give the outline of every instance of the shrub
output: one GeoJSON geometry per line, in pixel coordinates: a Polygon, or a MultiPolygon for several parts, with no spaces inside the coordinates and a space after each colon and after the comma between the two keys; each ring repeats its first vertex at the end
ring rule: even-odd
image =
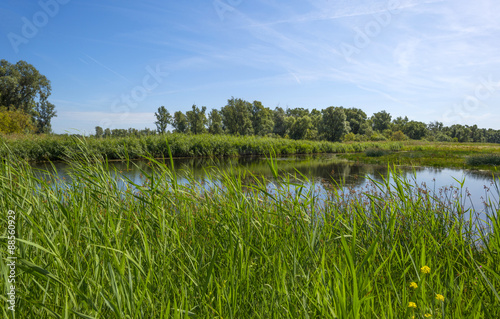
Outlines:
{"type": "Polygon", "coordinates": [[[500,155],[492,154],[489,154],[485,155],[476,155],[468,157],[465,161],[467,165],[475,166],[484,165],[491,165],[496,166],[500,165],[500,155]]]}
{"type": "Polygon", "coordinates": [[[389,153],[388,152],[388,151],[378,148],[370,148],[366,150],[365,151],[365,155],[369,157],[378,157],[383,156],[389,153]]]}

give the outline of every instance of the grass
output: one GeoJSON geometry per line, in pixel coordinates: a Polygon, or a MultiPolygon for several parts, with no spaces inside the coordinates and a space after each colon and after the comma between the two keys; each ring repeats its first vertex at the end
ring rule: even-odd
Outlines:
{"type": "Polygon", "coordinates": [[[471,156],[467,157],[466,161],[467,165],[476,166],[485,165],[500,166],[500,155],[498,154],[488,154],[486,155],[481,155],[471,156]]]}
{"type": "MultiPolygon", "coordinates": [[[[70,165],[71,180],[59,181],[47,171],[43,178],[24,161],[9,153],[0,164],[0,195],[1,225],[7,225],[6,211],[16,210],[17,244],[16,292],[17,298],[16,318],[413,318],[423,318],[428,313],[434,318],[500,318],[500,225],[497,217],[498,201],[490,201],[491,211],[484,229],[467,222],[473,213],[463,210],[463,198],[441,197],[417,186],[393,173],[393,182],[380,183],[373,181],[373,191],[363,194],[333,189],[326,200],[300,184],[278,176],[278,162],[271,159],[269,164],[275,178],[269,181],[255,175],[252,183],[243,184],[243,172],[206,169],[209,177],[203,182],[193,179],[187,184],[179,184],[176,173],[164,163],[149,157],[151,172],[142,171],[147,181],[139,186],[112,174],[103,158],[90,152],[87,144],[78,142],[73,153],[65,155],[70,165]]],[[[2,299],[6,296],[8,270],[3,249],[0,263],[2,299]]],[[[3,305],[0,311],[5,319],[14,317],[3,305]]],[[[2,231],[2,245],[6,246],[6,232],[2,231]]]]}
{"type": "MultiPolygon", "coordinates": [[[[237,156],[260,155],[269,154],[272,150],[281,155],[292,154],[337,153],[361,152],[368,148],[376,146],[393,150],[401,150],[402,144],[398,142],[381,143],[377,142],[346,143],[333,143],[325,141],[312,141],[250,136],[211,135],[207,134],[195,135],[173,134],[164,135],[98,139],[93,137],[87,138],[87,147],[89,151],[111,160],[116,159],[124,159],[126,153],[129,159],[141,158],[144,153],[156,158],[168,157],[167,141],[170,146],[173,157],[219,156],[237,156]]],[[[66,152],[79,150],[74,138],[67,136],[35,135],[25,136],[20,136],[7,136],[0,139],[0,159],[10,153],[14,153],[17,157],[32,161],[53,161],[64,160],[66,152]]]]}
{"type": "Polygon", "coordinates": [[[500,157],[500,145],[496,144],[476,143],[457,143],[435,142],[425,142],[411,141],[409,142],[404,142],[399,152],[387,152],[388,147],[373,153],[379,156],[374,156],[366,151],[363,153],[357,153],[341,154],[340,157],[353,161],[371,164],[378,164],[387,165],[387,163],[409,166],[446,167],[476,169],[495,170],[494,166],[499,164],[494,159],[500,157]],[[488,158],[493,159],[486,162],[473,161],[469,158],[477,158],[481,159],[488,158]]]}

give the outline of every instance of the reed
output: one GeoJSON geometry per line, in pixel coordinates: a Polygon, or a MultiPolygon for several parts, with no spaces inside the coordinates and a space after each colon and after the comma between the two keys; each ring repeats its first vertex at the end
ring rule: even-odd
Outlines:
{"type": "MultiPolygon", "coordinates": [[[[361,193],[345,192],[340,184],[325,197],[319,197],[304,176],[279,176],[277,163],[271,155],[269,163],[275,177],[270,180],[239,170],[217,170],[207,167],[207,177],[202,181],[190,178],[188,183],[180,183],[171,165],[147,155],[152,170],[142,170],[147,182],[139,185],[111,171],[103,156],[94,154],[85,142],[79,141],[72,152],[64,155],[70,165],[70,179],[62,181],[50,171],[36,171],[13,154],[8,154],[0,163],[0,197],[1,225],[7,225],[6,211],[15,210],[17,215],[17,299],[16,318],[375,318],[423,318],[429,314],[434,318],[500,318],[500,243],[498,213],[498,201],[490,200],[491,210],[482,226],[467,222],[475,217],[472,211],[463,211],[463,198],[441,198],[427,190],[420,189],[393,170],[384,182],[373,181],[373,191],[361,193]]],[[[2,293],[7,290],[7,266],[3,257],[0,262],[2,293]]],[[[15,318],[2,304],[3,318],[15,318]]],[[[6,245],[6,232],[2,236],[2,246],[6,245]]]]}

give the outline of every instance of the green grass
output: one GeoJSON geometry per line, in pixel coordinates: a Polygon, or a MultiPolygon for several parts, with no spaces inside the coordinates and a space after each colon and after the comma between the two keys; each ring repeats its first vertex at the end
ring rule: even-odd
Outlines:
{"type": "Polygon", "coordinates": [[[500,145],[496,144],[468,143],[422,142],[411,141],[409,142],[403,142],[403,146],[399,152],[387,152],[388,146],[383,150],[379,150],[373,154],[379,155],[374,157],[371,153],[357,153],[341,154],[340,157],[348,160],[372,164],[379,164],[386,165],[389,163],[398,165],[411,166],[445,167],[494,170],[495,165],[499,166],[498,162],[490,160],[487,162],[474,161],[469,158],[482,158],[497,159],[500,155],[500,145]]]}
{"type": "MultiPolygon", "coordinates": [[[[490,216],[487,230],[465,223],[471,212],[464,212],[461,198],[449,201],[437,198],[395,174],[390,193],[384,190],[389,184],[375,183],[373,192],[369,194],[331,192],[324,202],[312,191],[278,177],[277,161],[270,160],[269,164],[276,178],[268,181],[256,176],[254,182],[244,185],[242,172],[207,170],[209,177],[204,183],[191,179],[188,184],[180,184],[175,173],[163,163],[149,158],[153,172],[142,171],[148,181],[143,185],[135,185],[130,181],[124,181],[128,188],[121,187],[102,159],[92,154],[85,143],[76,143],[78,151],[68,155],[71,171],[71,181],[54,183],[55,176],[40,178],[26,162],[10,154],[0,163],[0,225],[7,225],[6,211],[16,210],[17,242],[16,292],[17,298],[16,318],[370,318],[421,318],[430,313],[433,318],[500,318],[500,312],[500,225],[498,219],[490,216]],[[430,266],[430,274],[421,273],[422,266],[430,266]],[[436,300],[436,294],[444,295],[444,302],[436,300]],[[416,303],[417,309],[407,307],[411,301],[416,303]],[[409,287],[412,282],[418,283],[416,289],[409,287]],[[273,192],[268,182],[275,184],[273,192]]],[[[14,318],[4,305],[7,286],[5,252],[2,248],[1,310],[3,318],[14,318]]],[[[6,247],[6,226],[2,226],[2,246],[6,247]]],[[[498,213],[498,206],[493,205],[492,212],[498,213]]]]}
{"type": "Polygon", "coordinates": [[[500,166],[500,155],[496,154],[488,154],[486,155],[479,155],[471,156],[467,157],[466,161],[467,165],[476,166],[485,165],[500,166]]]}
{"type": "MultiPolygon", "coordinates": [[[[100,155],[110,160],[115,159],[124,159],[126,152],[129,159],[141,158],[142,154],[151,154],[154,158],[168,157],[167,142],[170,146],[173,157],[218,156],[241,156],[270,154],[272,150],[281,155],[292,154],[335,153],[361,152],[368,148],[378,147],[396,150],[401,149],[402,144],[398,142],[381,143],[377,142],[346,143],[333,143],[325,141],[311,141],[249,136],[212,135],[208,134],[196,135],[173,134],[151,136],[97,139],[92,137],[87,139],[87,146],[90,152],[100,155]]],[[[10,152],[21,158],[31,161],[64,160],[68,151],[76,151],[78,147],[74,138],[67,136],[31,135],[29,136],[0,137],[0,158],[6,156],[10,152]]]]}

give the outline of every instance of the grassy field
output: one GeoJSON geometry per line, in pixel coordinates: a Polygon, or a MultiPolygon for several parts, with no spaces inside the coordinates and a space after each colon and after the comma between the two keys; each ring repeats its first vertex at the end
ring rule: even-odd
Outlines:
{"type": "MultiPolygon", "coordinates": [[[[253,183],[244,186],[240,173],[209,170],[213,183],[200,183],[193,179],[187,184],[178,183],[176,175],[165,165],[150,158],[151,173],[143,172],[147,179],[145,185],[134,185],[128,180],[122,188],[102,160],[80,143],[81,152],[70,155],[71,181],[54,183],[56,176],[40,178],[26,162],[10,154],[0,164],[0,202],[2,233],[2,247],[6,247],[7,211],[16,211],[16,318],[405,318],[500,318],[500,223],[493,213],[498,213],[498,201],[492,205],[485,229],[466,222],[472,212],[463,210],[462,198],[440,197],[397,176],[389,192],[384,190],[388,185],[374,183],[370,194],[331,192],[327,201],[321,200],[310,189],[298,188],[285,179],[264,180],[256,176],[253,183]]],[[[6,250],[2,249],[0,268],[3,275],[0,286],[3,318],[15,318],[6,308],[7,280],[6,250]]],[[[277,175],[277,162],[269,161],[272,171],[277,175]]]]}
{"type": "Polygon", "coordinates": [[[452,167],[456,168],[479,169],[495,170],[495,166],[500,166],[500,144],[472,143],[449,143],[412,141],[404,143],[400,151],[391,151],[386,148],[369,148],[362,152],[339,155],[341,157],[353,161],[357,161],[372,164],[381,164],[385,165],[389,163],[408,166],[452,167]]]}
{"type": "MultiPolygon", "coordinates": [[[[343,153],[352,152],[361,152],[370,147],[379,147],[393,151],[402,149],[402,142],[388,142],[383,144],[376,142],[366,142],[345,144],[322,141],[309,141],[249,136],[212,135],[208,134],[197,135],[168,134],[164,136],[154,136],[132,137],[98,139],[91,137],[87,139],[87,147],[90,152],[103,156],[110,160],[114,159],[139,158],[144,154],[151,154],[154,158],[168,157],[167,140],[174,157],[215,156],[231,156],[262,155],[269,154],[273,151],[279,154],[343,153]]],[[[21,158],[31,161],[64,160],[68,152],[78,150],[78,139],[67,136],[35,135],[24,136],[14,136],[0,137],[0,158],[5,156],[10,152],[21,158]]]]}

